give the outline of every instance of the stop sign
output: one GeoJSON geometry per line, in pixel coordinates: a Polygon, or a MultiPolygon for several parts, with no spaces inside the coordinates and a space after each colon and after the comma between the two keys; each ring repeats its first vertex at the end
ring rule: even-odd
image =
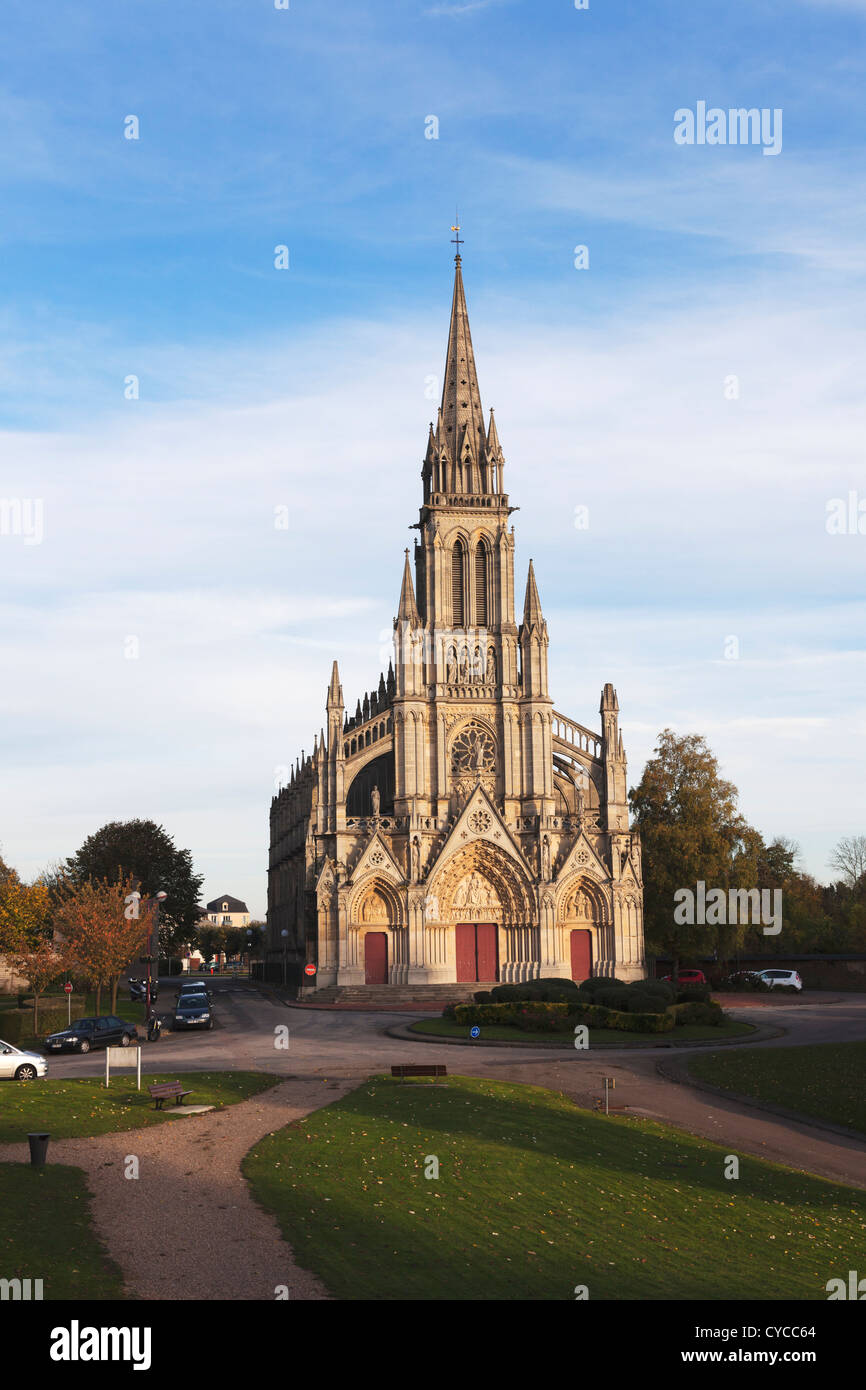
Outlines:
{"type": "Polygon", "coordinates": [[[304,969],[306,975],[311,976],[316,973],[316,966],[313,964],[307,964],[304,969]]]}
{"type": "Polygon", "coordinates": [[[72,993],[73,987],[72,983],[67,981],[64,985],[64,991],[68,994],[72,993]]]}

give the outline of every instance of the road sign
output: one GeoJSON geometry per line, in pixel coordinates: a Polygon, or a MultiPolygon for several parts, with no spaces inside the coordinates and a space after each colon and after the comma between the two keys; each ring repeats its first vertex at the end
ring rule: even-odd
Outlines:
{"type": "Polygon", "coordinates": [[[313,964],[307,964],[304,968],[306,976],[311,976],[315,975],[316,971],[316,966],[313,964]]]}
{"type": "Polygon", "coordinates": [[[71,982],[67,981],[64,985],[64,990],[67,994],[71,994],[73,990],[73,986],[71,982]]]}
{"type": "Polygon", "coordinates": [[[470,1034],[472,1038],[478,1038],[480,1035],[480,1027],[476,1026],[471,1027],[470,1034]]]}

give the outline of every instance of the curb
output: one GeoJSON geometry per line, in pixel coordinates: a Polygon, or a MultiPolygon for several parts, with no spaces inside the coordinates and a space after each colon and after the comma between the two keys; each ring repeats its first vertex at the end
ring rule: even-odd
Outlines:
{"type": "MultiPolygon", "coordinates": [[[[680,1049],[707,1048],[714,1050],[724,1046],[741,1046],[770,1040],[784,1035],[786,1030],[756,1028],[754,1034],[724,1039],[686,1040],[679,1042],[629,1042],[593,1043],[587,1051],[595,1052],[599,1050],[652,1050],[660,1048],[680,1049]]],[[[529,1042],[506,1040],[465,1039],[414,1032],[410,1026],[401,1024],[386,1028],[383,1034],[406,1041],[474,1047],[505,1048],[526,1048],[572,1052],[574,1045],[562,1042],[529,1042]]]]}
{"type": "Polygon", "coordinates": [[[688,1071],[688,1059],[660,1059],[656,1064],[656,1071],[666,1079],[675,1083],[685,1085],[723,1099],[730,1099],[739,1104],[768,1113],[811,1129],[819,1130],[852,1140],[866,1148],[866,1136],[860,1132],[806,1115],[794,1110],[719,1087],[691,1076],[688,1071]]]}

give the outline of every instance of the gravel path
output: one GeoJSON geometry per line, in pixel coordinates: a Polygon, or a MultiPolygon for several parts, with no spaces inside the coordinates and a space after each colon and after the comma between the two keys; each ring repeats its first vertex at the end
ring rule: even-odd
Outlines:
{"type": "MultiPolygon", "coordinates": [[[[50,1145],[49,1161],[77,1166],[86,1171],[95,1226],[108,1253],[123,1270],[128,1295],[148,1300],[274,1300],[276,1287],[286,1285],[291,1299],[320,1300],[331,1297],[314,1275],[298,1267],[273,1218],[254,1203],[239,1168],[244,1155],[262,1137],[340,1097],[358,1083],[293,1077],[256,1097],[218,1111],[174,1118],[151,1128],[83,1139],[58,1140],[50,1145]],[[139,1179],[125,1178],[124,1169],[131,1154],[139,1159],[139,1179]]],[[[26,1162],[29,1156],[27,1145],[0,1145],[0,1161],[26,1162]]]]}

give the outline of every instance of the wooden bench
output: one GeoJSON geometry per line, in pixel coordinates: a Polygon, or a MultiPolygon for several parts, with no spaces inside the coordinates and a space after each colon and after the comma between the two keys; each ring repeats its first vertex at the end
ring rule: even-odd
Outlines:
{"type": "Polygon", "coordinates": [[[398,1064],[391,1067],[392,1077],[399,1077],[404,1080],[408,1077],[443,1077],[447,1075],[446,1065],[440,1064],[398,1064]]]}
{"type": "Polygon", "coordinates": [[[159,1110],[163,1108],[165,1100],[174,1097],[175,1103],[179,1105],[182,1099],[193,1092],[189,1090],[183,1090],[181,1081],[152,1084],[148,1086],[149,1092],[155,1103],[155,1109],[159,1110]]]}

